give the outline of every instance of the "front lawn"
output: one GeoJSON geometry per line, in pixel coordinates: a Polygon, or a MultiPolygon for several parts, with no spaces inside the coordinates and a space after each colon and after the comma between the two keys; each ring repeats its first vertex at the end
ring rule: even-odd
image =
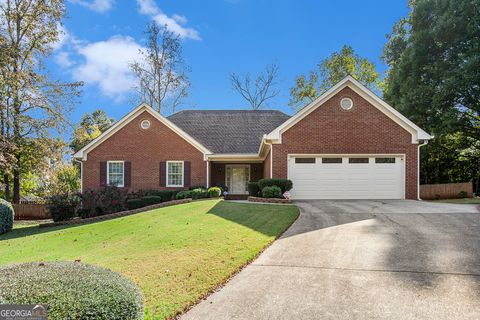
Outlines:
{"type": "Polygon", "coordinates": [[[186,308],[225,280],[243,265],[252,259],[290,225],[298,215],[298,209],[294,206],[287,206],[225,202],[220,200],[206,200],[154,210],[135,215],[82,226],[42,228],[24,226],[0,237],[0,265],[13,263],[43,260],[71,260],[79,259],[83,262],[105,267],[123,274],[130,278],[140,286],[146,298],[146,318],[161,319],[172,316],[186,308]]]}

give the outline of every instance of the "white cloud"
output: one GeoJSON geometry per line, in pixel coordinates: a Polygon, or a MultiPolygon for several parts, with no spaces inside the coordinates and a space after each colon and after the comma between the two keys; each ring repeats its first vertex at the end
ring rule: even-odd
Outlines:
{"type": "Polygon", "coordinates": [[[114,4],[115,0],[94,0],[90,1],[84,0],[70,0],[71,2],[79,4],[92,10],[100,13],[104,13],[110,10],[114,4]]]}
{"type": "Polygon", "coordinates": [[[129,63],[139,59],[139,51],[142,47],[132,38],[127,36],[114,36],[107,40],[96,42],[77,47],[78,54],[84,57],[85,61],[81,64],[73,69],[73,77],[78,81],[83,81],[88,85],[98,85],[103,94],[117,101],[121,101],[127,93],[131,92],[133,87],[136,83],[136,79],[130,70],[129,63]]]}
{"type": "Polygon", "coordinates": [[[59,23],[57,25],[58,37],[57,41],[52,44],[52,48],[53,50],[57,50],[64,46],[65,43],[69,40],[70,36],[69,32],[67,30],[64,26],[59,23]]]}
{"type": "Polygon", "coordinates": [[[68,68],[74,65],[74,63],[71,58],[69,53],[65,51],[61,51],[63,52],[59,52],[55,57],[55,61],[60,67],[64,68],[68,68]]]}
{"type": "Polygon", "coordinates": [[[164,25],[171,31],[177,34],[182,38],[189,38],[195,40],[201,40],[201,38],[198,31],[192,28],[188,28],[184,26],[187,22],[187,17],[175,14],[170,17],[164,13],[160,9],[153,0],[137,0],[139,7],[139,13],[149,16],[160,25],[164,25]]]}

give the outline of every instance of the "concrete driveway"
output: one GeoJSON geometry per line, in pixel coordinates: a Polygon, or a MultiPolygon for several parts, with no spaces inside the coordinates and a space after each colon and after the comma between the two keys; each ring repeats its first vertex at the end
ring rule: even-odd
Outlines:
{"type": "Polygon", "coordinates": [[[301,215],[290,229],[255,261],[243,270],[222,288],[200,303],[182,317],[182,319],[480,319],[480,211],[476,205],[457,205],[412,201],[302,201],[296,203],[301,209],[301,215]]]}

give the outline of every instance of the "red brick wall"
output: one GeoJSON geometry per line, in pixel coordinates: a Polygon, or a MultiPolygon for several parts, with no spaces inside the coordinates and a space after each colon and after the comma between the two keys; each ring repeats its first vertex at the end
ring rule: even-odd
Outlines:
{"type": "Polygon", "coordinates": [[[121,160],[131,162],[131,184],[130,191],[142,189],[159,189],[159,167],[161,161],[176,160],[191,161],[191,185],[206,185],[206,165],[201,152],[156,119],[147,112],[144,112],[97,147],[88,153],[87,160],[83,164],[83,189],[100,189],[100,161],[121,160]],[[140,122],[145,119],[150,120],[151,124],[150,128],[146,130],[140,128],[140,122]]]}
{"type": "Polygon", "coordinates": [[[417,159],[418,145],[411,143],[411,134],[397,124],[357,94],[348,87],[342,90],[288,130],[282,134],[282,144],[273,144],[273,177],[287,178],[287,155],[301,153],[332,154],[370,154],[387,153],[406,154],[406,199],[417,199],[418,178],[417,159]],[[353,99],[354,105],[351,110],[344,110],[339,107],[340,101],[344,96],[353,99]]]}

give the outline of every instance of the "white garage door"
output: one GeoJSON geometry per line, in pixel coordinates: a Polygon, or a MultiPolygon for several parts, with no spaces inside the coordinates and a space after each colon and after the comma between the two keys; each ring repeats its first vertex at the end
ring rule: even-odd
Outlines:
{"type": "Polygon", "coordinates": [[[380,155],[356,156],[335,155],[331,156],[303,155],[301,156],[290,156],[288,162],[288,176],[293,182],[291,193],[292,199],[405,199],[404,157],[396,155],[380,155]]]}

